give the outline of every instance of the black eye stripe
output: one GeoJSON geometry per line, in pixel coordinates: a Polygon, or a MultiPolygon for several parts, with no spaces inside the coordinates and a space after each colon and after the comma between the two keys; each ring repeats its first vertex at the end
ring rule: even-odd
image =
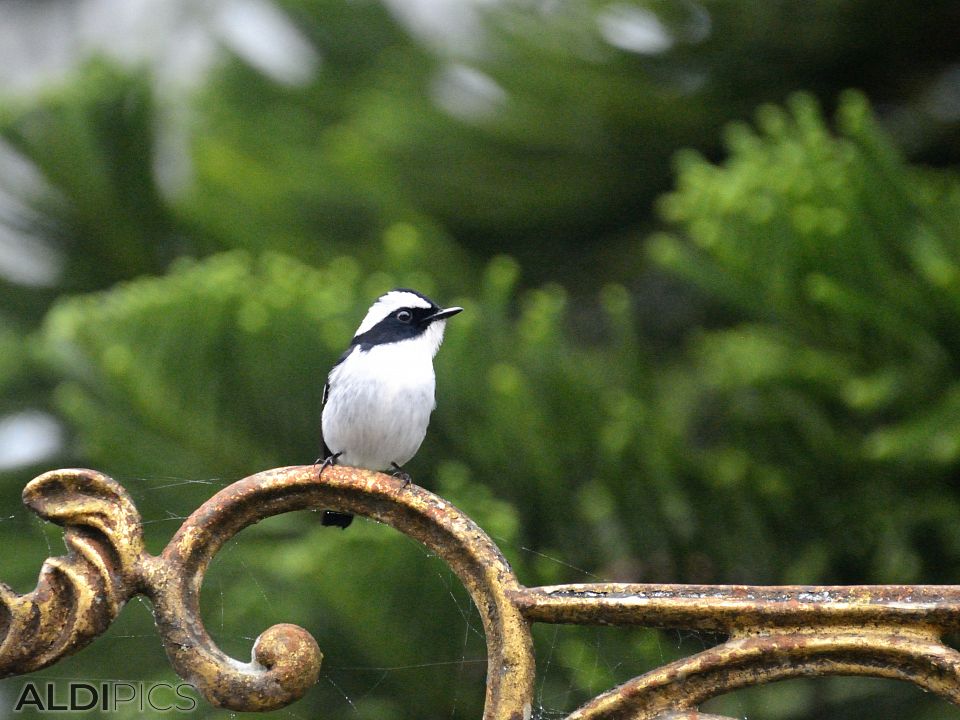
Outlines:
{"type": "Polygon", "coordinates": [[[424,321],[439,310],[437,306],[427,307],[421,307],[416,306],[398,308],[392,311],[367,331],[353,338],[351,345],[359,345],[361,350],[366,351],[377,345],[396,342],[416,337],[427,329],[428,325],[424,321]],[[410,317],[400,318],[401,313],[406,313],[410,317]]]}

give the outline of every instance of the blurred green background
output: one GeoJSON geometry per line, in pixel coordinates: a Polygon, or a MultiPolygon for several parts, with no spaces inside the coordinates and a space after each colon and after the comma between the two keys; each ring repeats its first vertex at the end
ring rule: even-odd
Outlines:
{"type": "MultiPolygon", "coordinates": [[[[579,0],[225,0],[207,3],[7,1],[0,4],[0,504],[0,578],[21,593],[33,588],[44,557],[63,553],[59,533],[22,508],[19,492],[32,476],[54,467],[89,466],[110,474],[128,487],[144,517],[149,549],[158,553],[186,515],[220,488],[250,473],[316,458],[322,382],[375,295],[405,285],[467,310],[451,322],[437,362],[438,404],[425,445],[408,468],[417,482],[459,505],[499,543],[525,585],[586,581],[749,583],[957,583],[960,571],[960,2],[891,0],[579,0]]],[[[297,512],[247,529],[219,554],[204,586],[203,609],[209,629],[226,651],[245,660],[255,637],[271,623],[296,621],[314,633],[326,655],[318,688],[275,718],[480,718],[485,667],[480,620],[452,572],[408,538],[362,519],[345,532],[320,527],[315,514],[297,512]]],[[[716,639],[677,632],[537,626],[537,719],[561,718],[591,696],[716,639]]],[[[831,678],[775,684],[713,701],[706,709],[739,717],[784,720],[960,717],[948,704],[898,683],[831,678]]],[[[38,681],[112,679],[174,682],[144,601],[136,600],[102,639],[69,660],[31,676],[38,681]]],[[[0,682],[0,715],[6,715],[24,680],[0,682]]],[[[194,717],[229,717],[201,703],[194,717]]]]}

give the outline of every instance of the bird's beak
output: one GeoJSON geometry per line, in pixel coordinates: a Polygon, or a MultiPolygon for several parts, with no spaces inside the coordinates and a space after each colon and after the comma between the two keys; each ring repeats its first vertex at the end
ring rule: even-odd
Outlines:
{"type": "Polygon", "coordinates": [[[431,323],[434,321],[448,318],[461,312],[464,309],[461,307],[451,307],[439,311],[430,316],[425,319],[427,323],[431,323]]]}

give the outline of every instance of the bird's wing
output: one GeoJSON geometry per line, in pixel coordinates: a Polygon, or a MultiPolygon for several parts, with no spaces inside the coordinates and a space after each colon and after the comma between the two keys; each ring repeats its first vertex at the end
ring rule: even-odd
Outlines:
{"type": "Polygon", "coordinates": [[[351,344],[341,355],[331,368],[328,374],[323,390],[321,402],[321,409],[325,405],[330,393],[331,385],[331,380],[334,370],[354,351],[355,346],[351,344]]]}
{"type": "MultiPolygon", "coordinates": [[[[330,395],[331,387],[331,379],[333,372],[350,354],[356,348],[352,344],[340,357],[331,368],[324,386],[321,401],[321,413],[330,395]]],[[[322,436],[322,425],[320,442],[322,455],[324,459],[330,456],[331,452],[322,436]]]]}
{"type": "MultiPolygon", "coordinates": [[[[323,436],[322,423],[321,421],[320,444],[320,459],[323,460],[330,457],[332,453],[327,445],[323,436]]],[[[324,385],[321,403],[321,416],[329,395],[331,384],[330,384],[329,375],[328,378],[324,385]]]]}

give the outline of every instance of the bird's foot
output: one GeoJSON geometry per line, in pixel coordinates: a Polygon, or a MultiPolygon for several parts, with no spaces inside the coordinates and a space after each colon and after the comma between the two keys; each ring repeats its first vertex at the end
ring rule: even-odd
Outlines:
{"type": "Polygon", "coordinates": [[[330,455],[321,461],[318,457],[314,464],[315,465],[320,464],[318,472],[318,478],[322,477],[323,472],[326,468],[337,464],[337,459],[342,455],[342,451],[330,455]]]}
{"type": "Polygon", "coordinates": [[[411,476],[405,471],[395,462],[391,462],[391,465],[394,469],[392,476],[402,480],[403,482],[403,488],[411,484],[412,480],[411,476]]]}

